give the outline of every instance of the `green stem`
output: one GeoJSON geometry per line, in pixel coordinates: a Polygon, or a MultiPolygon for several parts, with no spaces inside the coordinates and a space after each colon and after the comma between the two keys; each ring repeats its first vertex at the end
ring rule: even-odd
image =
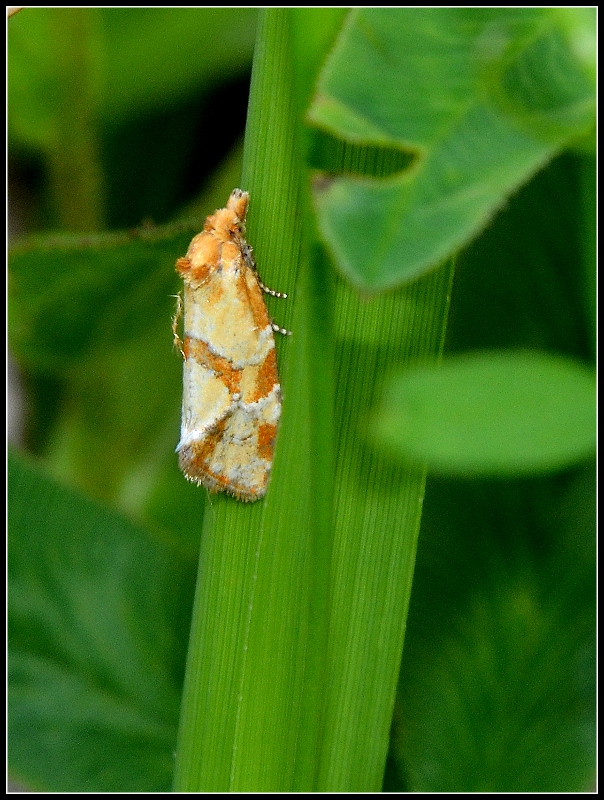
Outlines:
{"type": "Polygon", "coordinates": [[[104,220],[102,171],[98,146],[94,65],[98,42],[98,11],[89,9],[65,8],[52,15],[51,34],[55,43],[57,83],[56,87],[57,101],[65,111],[56,115],[58,129],[53,148],[49,154],[49,175],[50,191],[59,226],[70,231],[92,232],[102,229],[104,220]]]}

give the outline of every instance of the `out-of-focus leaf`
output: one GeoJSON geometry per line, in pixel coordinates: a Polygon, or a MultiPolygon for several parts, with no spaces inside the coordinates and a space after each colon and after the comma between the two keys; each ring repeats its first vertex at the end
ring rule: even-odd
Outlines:
{"type": "Polygon", "coordinates": [[[470,475],[517,475],[562,468],[590,456],[595,446],[595,378],[589,369],[569,359],[535,352],[506,352],[502,351],[458,356],[446,360],[440,368],[419,367],[394,380],[388,391],[376,424],[376,433],[383,442],[402,455],[427,462],[430,469],[443,473],[470,475]]]}
{"type": "Polygon", "coordinates": [[[592,63],[595,57],[595,16],[582,10],[559,15],[557,9],[366,9],[353,11],[320,76],[317,93],[309,113],[309,120],[347,141],[399,149],[415,154],[413,166],[383,181],[344,175],[316,185],[315,196],[321,231],[343,273],[358,286],[375,291],[415,278],[475,236],[512,192],[568,142],[593,128],[595,117],[595,88],[592,63]]]}
{"type": "Polygon", "coordinates": [[[173,266],[175,255],[186,251],[187,244],[196,231],[184,225],[170,230],[155,228],[124,234],[103,234],[96,236],[37,237],[13,248],[10,257],[10,329],[12,349],[33,368],[42,371],[65,370],[65,366],[76,364],[96,350],[111,347],[140,336],[159,318],[169,321],[168,306],[175,306],[168,299],[178,285],[173,266]]]}
{"type": "Polygon", "coordinates": [[[194,574],[194,557],[139,526],[76,493],[51,482],[43,473],[16,456],[9,457],[9,681],[9,762],[12,774],[28,784],[53,791],[166,791],[170,784],[194,574]]]}

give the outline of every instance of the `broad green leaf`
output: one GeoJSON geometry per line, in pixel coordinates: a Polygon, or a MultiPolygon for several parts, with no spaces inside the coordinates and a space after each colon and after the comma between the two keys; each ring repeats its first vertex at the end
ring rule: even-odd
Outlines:
{"type": "Polygon", "coordinates": [[[173,266],[176,254],[184,253],[194,229],[181,227],[168,230],[156,229],[138,234],[103,234],[93,237],[39,237],[15,248],[9,257],[10,283],[9,324],[11,351],[38,389],[34,394],[29,433],[34,442],[42,432],[48,469],[64,480],[73,481],[98,498],[117,499],[130,512],[142,511],[134,501],[135,493],[143,503],[152,483],[169,463],[177,439],[181,360],[172,343],[170,321],[175,309],[174,293],[179,289],[173,266]],[[39,432],[39,424],[50,428],[39,432]]]}
{"type": "Polygon", "coordinates": [[[44,372],[63,371],[67,365],[74,366],[105,348],[114,348],[120,344],[144,336],[159,318],[165,321],[169,341],[169,318],[175,307],[174,294],[178,287],[178,281],[173,268],[176,256],[185,252],[189,241],[198,230],[198,225],[180,225],[172,228],[152,228],[120,234],[101,234],[93,236],[46,236],[28,240],[12,249],[9,261],[10,275],[10,329],[12,349],[34,369],[44,372]]]}
{"type": "Polygon", "coordinates": [[[166,791],[170,785],[193,576],[191,555],[161,537],[80,495],[49,480],[44,473],[15,455],[9,457],[9,699],[9,763],[12,774],[31,786],[57,792],[166,791]]]}
{"type": "Polygon", "coordinates": [[[416,156],[411,167],[382,181],[343,175],[318,184],[315,193],[321,231],[341,271],[358,286],[372,290],[384,289],[412,279],[438,263],[478,233],[513,191],[571,140],[589,131],[594,125],[595,95],[592,63],[595,57],[595,36],[583,10],[561,14],[555,9],[365,9],[352,12],[320,76],[316,95],[308,115],[311,122],[346,140],[377,146],[397,147],[416,156]]]}
{"type": "Polygon", "coordinates": [[[393,450],[412,459],[425,460],[432,471],[461,475],[517,475],[563,468],[591,456],[595,445],[595,382],[592,371],[568,359],[535,352],[506,352],[502,351],[449,357],[439,369],[418,367],[393,380],[376,421],[376,435],[393,450]]]}

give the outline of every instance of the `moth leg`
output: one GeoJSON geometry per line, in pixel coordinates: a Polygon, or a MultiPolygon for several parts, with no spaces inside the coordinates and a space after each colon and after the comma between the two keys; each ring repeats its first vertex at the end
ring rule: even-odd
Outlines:
{"type": "Polygon", "coordinates": [[[182,316],[183,310],[183,301],[181,293],[176,294],[178,295],[172,295],[176,300],[176,310],[172,318],[172,326],[174,345],[180,352],[184,361],[185,357],[183,346],[183,342],[178,333],[178,324],[182,316]]]}

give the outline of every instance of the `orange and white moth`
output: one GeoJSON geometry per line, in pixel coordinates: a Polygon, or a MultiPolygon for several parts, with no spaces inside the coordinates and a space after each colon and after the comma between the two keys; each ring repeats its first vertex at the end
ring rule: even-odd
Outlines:
{"type": "Polygon", "coordinates": [[[272,465],[277,431],[281,410],[281,397],[273,330],[289,333],[273,324],[266,309],[263,291],[282,298],[286,295],[267,289],[259,279],[252,250],[245,240],[245,221],[249,198],[248,193],[236,188],[231,194],[226,207],[207,217],[203,231],[192,239],[185,257],[177,259],[176,270],[184,280],[184,334],[182,343],[176,332],[180,306],[174,321],[174,336],[184,359],[181,437],[177,449],[180,467],[186,478],[214,492],[225,491],[243,501],[255,501],[265,495],[272,465]]]}

